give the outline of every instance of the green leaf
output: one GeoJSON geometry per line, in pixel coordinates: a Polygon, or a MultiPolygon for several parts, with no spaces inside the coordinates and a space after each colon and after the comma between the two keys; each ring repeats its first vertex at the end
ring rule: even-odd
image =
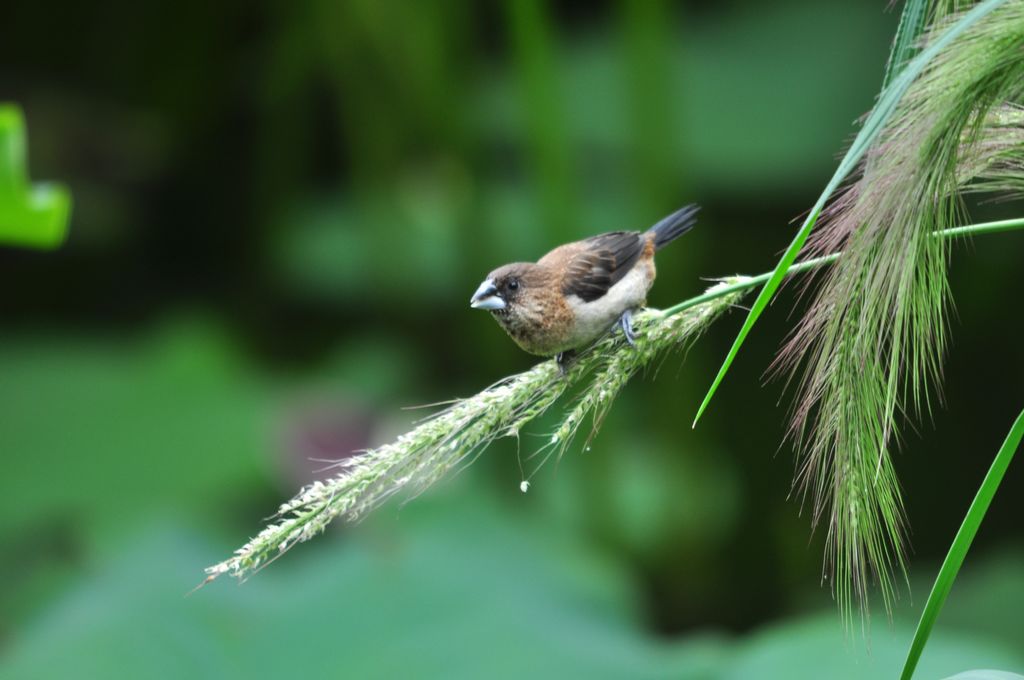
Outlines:
{"type": "Polygon", "coordinates": [[[7,243],[37,248],[55,248],[65,240],[71,209],[71,195],[64,186],[55,184],[30,184],[27,179],[26,160],[27,145],[23,115],[19,107],[9,104],[0,104],[0,244],[7,243]]]}
{"type": "Polygon", "coordinates": [[[913,674],[932,629],[982,521],[1024,434],[1024,410],[1018,416],[983,481],[945,558],[921,616],[901,676],[902,680],[910,680],[913,674]]]}
{"type": "Polygon", "coordinates": [[[693,423],[694,428],[708,405],[747,336],[760,315],[771,300],[803,246],[821,211],[832,194],[855,168],[895,110],[898,103],[912,82],[921,74],[930,61],[965,31],[1007,0],[986,0],[967,13],[901,71],[882,92],[876,105],[866,119],[863,126],[833,176],[813,207],[794,239],[781,258],[768,282],[760,292],[699,409],[693,423]]]}

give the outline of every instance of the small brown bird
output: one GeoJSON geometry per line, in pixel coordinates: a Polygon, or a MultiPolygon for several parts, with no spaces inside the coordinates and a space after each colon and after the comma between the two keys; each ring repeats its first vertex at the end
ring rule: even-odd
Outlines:
{"type": "Polygon", "coordinates": [[[536,355],[554,356],[563,369],[575,350],[584,347],[618,325],[630,344],[634,343],[632,313],[646,304],[646,295],[655,278],[654,253],[694,227],[699,206],[689,205],[663,219],[646,231],[621,231],[605,233],[555,248],[535,263],[512,263],[491,271],[472,296],[471,307],[490,311],[497,321],[523,350],[536,355]]]}

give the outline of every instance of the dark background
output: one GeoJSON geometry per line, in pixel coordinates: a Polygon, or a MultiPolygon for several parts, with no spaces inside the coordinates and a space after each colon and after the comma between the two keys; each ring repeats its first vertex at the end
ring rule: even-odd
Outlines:
{"type": "MultiPolygon", "coordinates": [[[[0,662],[16,677],[213,677],[324,673],[344,677],[565,677],[889,677],[901,661],[931,580],[985,471],[1024,399],[1019,299],[1024,232],[987,236],[955,248],[950,275],[955,302],[942,406],[906,425],[897,457],[911,528],[910,580],[891,623],[875,606],[867,645],[857,630],[844,637],[821,573],[823,540],[789,494],[793,453],[782,442],[790,394],[763,374],[800,307],[788,289],[760,321],[696,432],[688,425],[743,317],[739,310],[722,319],[687,355],[627,387],[593,445],[543,469],[523,496],[515,442],[495,444],[470,470],[405,505],[393,502],[358,527],[338,526],[239,587],[226,579],[185,598],[207,567],[240,546],[326,459],[391,440],[418,416],[401,408],[469,394],[534,362],[466,302],[485,272],[506,261],[535,258],[556,244],[611,229],[642,229],[686,202],[702,204],[700,228],[661,254],[652,305],[666,306],[700,292],[707,277],[769,270],[834,169],[837,157],[879,88],[898,13],[881,2],[556,3],[356,2],[8,3],[0,30],[0,100],[19,103],[27,118],[32,178],[65,181],[76,200],[68,242],[54,253],[0,248],[0,662]]],[[[1023,668],[1024,548],[1019,523],[1024,477],[1012,467],[983,526],[922,665],[922,678],[979,667],[1023,668]]],[[[1021,215],[1020,202],[973,206],[975,221],[1021,215]]],[[[523,457],[543,440],[523,436],[523,457]]]]}

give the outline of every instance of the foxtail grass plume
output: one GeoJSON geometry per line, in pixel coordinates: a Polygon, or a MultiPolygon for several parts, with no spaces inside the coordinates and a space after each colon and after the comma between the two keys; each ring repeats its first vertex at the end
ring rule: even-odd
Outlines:
{"type": "MultiPolygon", "coordinates": [[[[547,447],[563,453],[583,421],[590,415],[594,432],[620,389],[631,377],[671,350],[686,346],[746,291],[729,288],[743,277],[733,277],[711,288],[701,303],[673,314],[647,309],[635,315],[636,347],[629,347],[618,333],[606,336],[576,359],[566,375],[561,375],[554,361],[545,361],[523,373],[504,379],[474,396],[456,401],[393,442],[338,463],[339,471],[334,477],[305,486],[294,498],[280,506],[273,522],[226,560],[207,569],[207,582],[226,572],[241,578],[264,566],[289,549],[321,533],[335,518],[357,520],[397,493],[415,496],[461,465],[469,463],[497,438],[518,436],[523,427],[550,408],[571,386],[584,385],[547,447]]],[[[526,493],[530,481],[524,479],[519,489],[526,493]]]]}
{"type": "MultiPolygon", "coordinates": [[[[938,385],[947,338],[947,242],[932,235],[959,223],[963,213],[960,195],[968,182],[975,191],[1021,186],[1021,119],[1017,105],[1024,94],[1024,2],[1006,2],[970,27],[934,58],[909,89],[864,158],[858,178],[833,200],[806,244],[812,257],[842,252],[835,265],[819,276],[816,298],[782,349],[776,367],[803,371],[790,432],[798,448],[797,486],[813,507],[813,523],[827,518],[826,571],[845,622],[850,622],[854,603],[866,614],[870,582],[877,583],[886,610],[890,610],[897,593],[895,578],[904,577],[904,507],[891,456],[900,414],[908,410],[923,414],[931,411],[930,385],[938,385]]],[[[925,34],[924,43],[934,40],[959,16],[953,13],[925,34]]]]}

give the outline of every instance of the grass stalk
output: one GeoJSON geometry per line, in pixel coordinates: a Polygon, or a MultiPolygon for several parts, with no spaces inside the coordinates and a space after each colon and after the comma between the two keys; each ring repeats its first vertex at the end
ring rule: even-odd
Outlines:
{"type": "MultiPolygon", "coordinates": [[[[662,315],[667,316],[686,310],[729,293],[748,290],[763,285],[772,279],[775,272],[766,272],[758,275],[739,277],[727,285],[711,289],[703,294],[676,304],[661,311],[662,315]]],[[[1004,220],[979,223],[934,232],[933,237],[946,239],[1003,232],[1024,229],[1024,217],[1004,220]]],[[[842,251],[795,263],[787,271],[788,275],[809,271],[836,262],[842,255],[842,251]]]]}
{"type": "MultiPolygon", "coordinates": [[[[340,471],[334,478],[313,483],[280,507],[272,522],[230,558],[207,569],[207,582],[226,572],[241,578],[265,566],[295,545],[320,534],[335,517],[357,520],[403,489],[416,495],[446,474],[470,462],[491,443],[500,437],[517,437],[523,427],[550,408],[576,382],[587,385],[562,420],[545,449],[560,455],[569,447],[582,422],[589,417],[593,436],[622,386],[638,372],[651,365],[668,350],[683,348],[750,290],[770,280],[772,271],[754,277],[736,276],[723,279],[700,295],[663,310],[644,310],[634,318],[638,335],[636,348],[628,346],[617,333],[608,335],[582,354],[565,376],[560,375],[553,361],[544,361],[525,372],[505,379],[472,397],[455,401],[448,408],[428,418],[394,442],[338,463],[340,471]]],[[[965,226],[934,233],[942,238],[1024,229],[1024,218],[965,226]]],[[[840,252],[794,264],[789,275],[822,267],[841,258],[840,252]]]]}

